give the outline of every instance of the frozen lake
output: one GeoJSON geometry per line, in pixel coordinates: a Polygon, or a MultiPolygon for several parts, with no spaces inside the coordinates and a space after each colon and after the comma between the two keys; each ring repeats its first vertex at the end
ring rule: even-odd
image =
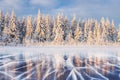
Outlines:
{"type": "Polygon", "coordinates": [[[48,46],[50,47],[0,47],[0,80],[120,80],[120,47],[95,46],[89,46],[69,47],[60,47],[51,46],[53,47],[48,46]]]}

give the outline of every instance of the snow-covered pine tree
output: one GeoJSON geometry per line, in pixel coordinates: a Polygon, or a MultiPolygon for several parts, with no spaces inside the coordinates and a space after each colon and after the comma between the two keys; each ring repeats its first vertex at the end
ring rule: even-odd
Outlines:
{"type": "Polygon", "coordinates": [[[80,26],[82,33],[81,41],[83,42],[84,40],[84,29],[85,21],[84,20],[80,20],[79,24],[80,22],[80,26]]]}
{"type": "Polygon", "coordinates": [[[32,39],[34,43],[38,42],[37,38],[36,37],[36,33],[35,33],[37,22],[37,16],[36,16],[31,19],[33,19],[32,22],[33,32],[32,39]]]}
{"type": "Polygon", "coordinates": [[[71,24],[68,19],[69,18],[65,17],[64,22],[64,24],[65,28],[63,28],[64,34],[65,44],[71,45],[74,44],[75,41],[74,41],[72,33],[71,25],[69,24],[71,24]]]}
{"type": "Polygon", "coordinates": [[[7,12],[5,16],[4,26],[5,24],[8,28],[9,25],[10,19],[10,14],[7,12]]]}
{"type": "Polygon", "coordinates": [[[107,41],[107,30],[105,26],[105,20],[102,16],[100,23],[101,31],[102,43],[103,44],[105,44],[107,41]]]}
{"type": "Polygon", "coordinates": [[[93,29],[94,25],[92,24],[94,24],[94,20],[92,19],[88,19],[86,23],[87,23],[87,28],[86,26],[87,32],[87,34],[90,30],[93,31],[94,27],[93,29]]]}
{"type": "Polygon", "coordinates": [[[52,35],[51,37],[52,41],[53,41],[55,37],[56,33],[55,33],[57,26],[57,20],[54,16],[53,18],[53,22],[52,35]]]}
{"type": "Polygon", "coordinates": [[[49,15],[47,15],[45,19],[45,25],[46,29],[45,27],[45,33],[46,41],[50,41],[51,39],[51,33],[52,35],[51,31],[52,31],[51,27],[51,23],[49,15]]]}
{"type": "Polygon", "coordinates": [[[4,26],[4,17],[2,11],[0,11],[0,44],[2,41],[2,33],[4,26]]]}
{"type": "MultiPolygon", "coordinates": [[[[32,23],[33,21],[33,35],[34,33],[35,35],[35,31],[37,23],[37,17],[36,16],[34,17],[32,23]]],[[[34,35],[33,36],[34,39],[34,35]]]]}
{"type": "Polygon", "coordinates": [[[88,45],[92,45],[91,44],[93,45],[94,41],[93,36],[93,34],[91,30],[88,32],[87,43],[88,45]]]}
{"type": "Polygon", "coordinates": [[[107,40],[106,38],[106,43],[109,43],[110,38],[109,34],[110,26],[111,28],[110,22],[108,18],[106,18],[105,24],[106,32],[106,36],[107,40]]]}
{"type": "Polygon", "coordinates": [[[83,36],[83,42],[87,42],[87,38],[88,34],[87,29],[87,24],[84,20],[83,23],[83,34],[84,38],[83,36]]]}
{"type": "Polygon", "coordinates": [[[41,29],[41,17],[40,10],[38,10],[37,21],[36,25],[35,34],[34,33],[35,38],[37,41],[38,43],[40,41],[41,35],[40,37],[41,29]]]}
{"type": "Polygon", "coordinates": [[[6,45],[9,43],[10,43],[10,39],[9,32],[10,31],[9,28],[5,25],[4,27],[2,39],[3,40],[3,44],[6,45]]]}
{"type": "Polygon", "coordinates": [[[26,28],[26,32],[25,41],[26,45],[32,43],[33,32],[32,21],[31,17],[29,15],[27,18],[26,28]]]}
{"type": "Polygon", "coordinates": [[[46,30],[45,23],[45,15],[41,15],[41,19],[40,28],[40,34],[39,32],[40,40],[39,38],[40,42],[45,42],[46,41],[45,38],[46,38],[45,33],[45,28],[46,30]]]}
{"type": "Polygon", "coordinates": [[[87,42],[88,32],[89,31],[87,22],[84,22],[84,26],[83,24],[84,28],[84,37],[83,41],[86,43],[87,42]]]}
{"type": "Polygon", "coordinates": [[[73,18],[71,24],[72,36],[74,39],[74,33],[77,26],[77,24],[76,15],[73,15],[73,18]]]}
{"type": "Polygon", "coordinates": [[[109,42],[116,42],[116,36],[117,34],[115,28],[114,22],[113,19],[110,27],[109,30],[109,42]]]}
{"type": "Polygon", "coordinates": [[[19,44],[19,32],[17,28],[17,21],[16,16],[13,10],[11,16],[11,17],[8,27],[10,31],[9,30],[10,40],[11,44],[14,45],[19,44]]]}
{"type": "Polygon", "coordinates": [[[66,43],[65,44],[73,45],[75,41],[74,40],[72,36],[72,31],[70,29],[70,33],[69,31],[66,37],[66,43]]]}
{"type": "Polygon", "coordinates": [[[17,21],[19,22],[17,23],[19,34],[20,44],[24,44],[25,35],[26,31],[26,20],[23,16],[23,18],[17,21]]]}
{"type": "Polygon", "coordinates": [[[63,39],[66,40],[66,38],[70,30],[70,26],[69,21],[67,17],[65,17],[63,21],[63,28],[64,34],[63,39]]]}
{"type": "Polygon", "coordinates": [[[94,33],[93,37],[94,35],[94,40],[95,42],[93,43],[97,44],[97,45],[102,43],[101,35],[101,31],[100,26],[97,21],[96,19],[95,21],[94,29],[94,33]]]}
{"type": "Polygon", "coordinates": [[[54,41],[53,42],[57,44],[61,44],[63,41],[63,37],[64,33],[61,26],[62,25],[61,18],[60,13],[57,17],[57,21],[56,25],[53,26],[57,28],[54,28],[55,36],[54,41]]]}
{"type": "Polygon", "coordinates": [[[120,24],[118,29],[117,36],[117,40],[119,44],[120,42],[120,24]]]}
{"type": "Polygon", "coordinates": [[[76,42],[77,44],[80,40],[81,42],[82,34],[82,30],[80,26],[79,21],[78,23],[74,33],[74,39],[76,42]]]}
{"type": "MultiPolygon", "coordinates": [[[[91,35],[92,34],[93,30],[93,20],[92,19],[88,19],[86,23],[85,23],[84,36],[85,41],[88,42],[88,35],[91,35]],[[89,34],[90,32],[91,34],[89,34]]],[[[89,43],[90,43],[90,42],[89,41],[89,43]]],[[[92,43],[91,42],[91,44],[92,44],[92,43]]]]}
{"type": "Polygon", "coordinates": [[[10,16],[8,12],[7,12],[5,16],[4,25],[3,31],[2,34],[2,40],[4,45],[8,45],[6,44],[10,43],[10,38],[9,31],[10,31],[8,27],[10,20],[10,16]]]}
{"type": "Polygon", "coordinates": [[[64,32],[63,32],[61,27],[58,27],[55,32],[56,32],[55,38],[54,39],[54,43],[59,44],[61,44],[63,41],[63,36],[64,32]]]}

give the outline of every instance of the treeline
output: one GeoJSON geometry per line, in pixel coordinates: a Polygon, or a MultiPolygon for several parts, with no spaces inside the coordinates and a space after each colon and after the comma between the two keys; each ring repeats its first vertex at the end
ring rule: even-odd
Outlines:
{"type": "Polygon", "coordinates": [[[26,45],[39,45],[43,44],[48,45],[46,44],[59,45],[66,45],[66,44],[70,45],[79,44],[101,45],[114,44],[112,43],[118,44],[120,43],[120,26],[118,26],[119,28],[116,28],[118,27],[114,25],[114,21],[112,20],[110,23],[109,19],[107,19],[101,18],[101,21],[99,22],[95,19],[81,20],[77,20],[75,15],[72,20],[70,20],[65,16],[62,14],[58,14],[57,16],[53,17],[52,17],[48,15],[41,14],[39,10],[38,13],[38,15],[34,17],[28,16],[29,17],[17,18],[14,12],[13,10],[10,17],[10,14],[8,13],[7,12],[4,16],[1,10],[0,13],[0,45],[21,45],[19,44],[26,45]]]}

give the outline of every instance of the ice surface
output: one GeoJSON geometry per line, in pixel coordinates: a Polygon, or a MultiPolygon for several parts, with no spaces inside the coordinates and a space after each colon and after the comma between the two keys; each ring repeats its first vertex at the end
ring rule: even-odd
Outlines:
{"type": "Polygon", "coordinates": [[[66,47],[61,46],[35,47],[12,47],[8,46],[10,47],[0,47],[0,80],[120,80],[120,47],[106,46],[81,46],[77,47],[77,46],[70,47],[66,46],[66,47]]]}

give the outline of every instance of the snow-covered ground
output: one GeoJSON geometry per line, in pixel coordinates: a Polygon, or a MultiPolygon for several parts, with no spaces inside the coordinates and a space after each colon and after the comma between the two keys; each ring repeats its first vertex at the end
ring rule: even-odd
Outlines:
{"type": "Polygon", "coordinates": [[[120,46],[45,46],[31,47],[17,46],[18,47],[7,46],[3,46],[5,47],[0,46],[0,52],[8,51],[12,52],[13,55],[13,52],[24,51],[29,51],[30,53],[35,52],[43,52],[49,54],[47,53],[52,53],[52,54],[56,52],[65,53],[75,52],[73,53],[77,52],[75,53],[83,52],[81,53],[86,52],[107,52],[105,53],[114,52],[120,52],[120,46]]]}
{"type": "Polygon", "coordinates": [[[9,46],[5,47],[0,47],[0,80],[120,80],[120,47],[106,46],[62,46],[52,46],[26,47],[12,47],[9,46]]]}

